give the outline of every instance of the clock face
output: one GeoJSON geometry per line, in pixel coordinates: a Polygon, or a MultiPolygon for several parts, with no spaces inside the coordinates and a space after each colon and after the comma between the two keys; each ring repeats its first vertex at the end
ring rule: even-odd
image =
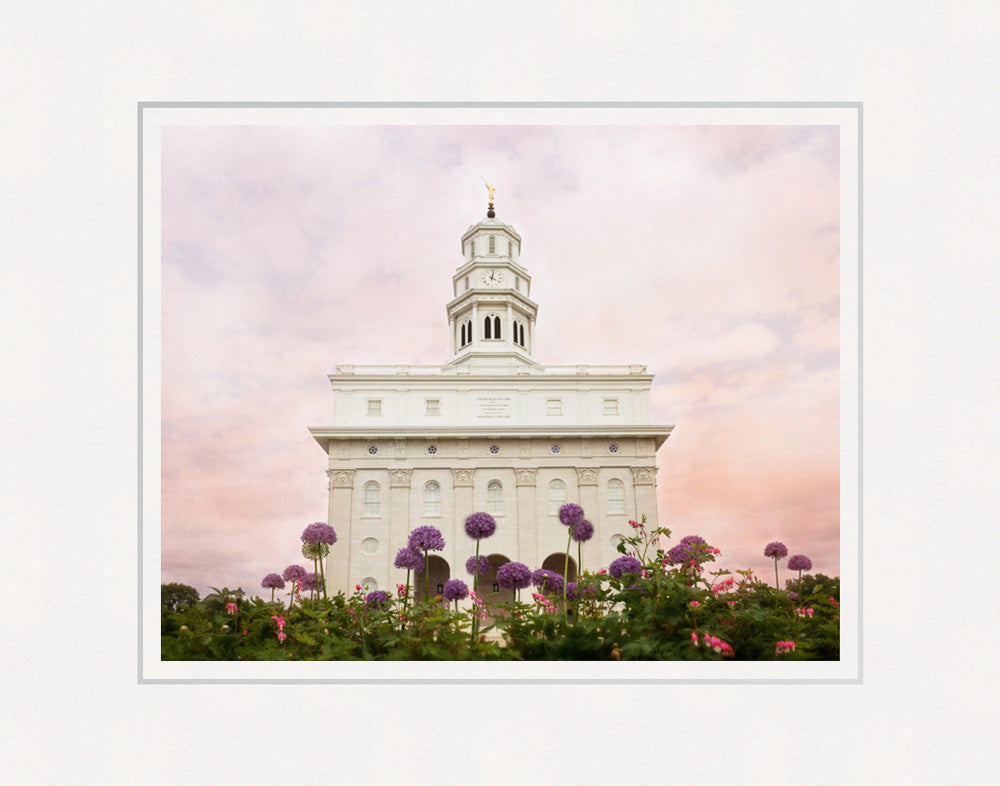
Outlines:
{"type": "Polygon", "coordinates": [[[481,280],[484,286],[497,287],[503,285],[503,275],[502,271],[496,270],[483,270],[481,280]]]}

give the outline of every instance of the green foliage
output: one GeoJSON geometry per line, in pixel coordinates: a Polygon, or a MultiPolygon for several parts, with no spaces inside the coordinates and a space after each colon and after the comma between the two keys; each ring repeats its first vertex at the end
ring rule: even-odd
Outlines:
{"type": "Polygon", "coordinates": [[[199,600],[199,594],[195,588],[181,583],[169,583],[161,585],[161,605],[171,612],[180,612],[195,605],[199,600]]]}

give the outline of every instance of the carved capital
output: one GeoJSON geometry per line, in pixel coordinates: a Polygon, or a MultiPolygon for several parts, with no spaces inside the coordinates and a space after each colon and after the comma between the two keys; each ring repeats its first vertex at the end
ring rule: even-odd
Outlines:
{"type": "Polygon", "coordinates": [[[578,486],[597,486],[597,470],[589,467],[581,468],[577,467],[576,470],[578,477],[578,486]]]}
{"type": "Polygon", "coordinates": [[[331,490],[337,488],[344,488],[349,489],[353,487],[353,481],[355,470],[345,469],[328,469],[327,473],[329,480],[329,487],[331,490]]]}
{"type": "Polygon", "coordinates": [[[520,468],[515,471],[516,477],[516,486],[535,486],[537,469],[531,468],[520,468]]]}
{"type": "Polygon", "coordinates": [[[656,466],[651,467],[630,467],[633,477],[633,483],[635,486],[646,485],[655,485],[656,466]]]}
{"type": "Polygon", "coordinates": [[[474,469],[452,469],[453,475],[453,483],[455,488],[466,487],[472,487],[473,483],[473,477],[474,469]]]}
{"type": "Polygon", "coordinates": [[[390,469],[390,487],[409,487],[412,469],[390,469]]]}

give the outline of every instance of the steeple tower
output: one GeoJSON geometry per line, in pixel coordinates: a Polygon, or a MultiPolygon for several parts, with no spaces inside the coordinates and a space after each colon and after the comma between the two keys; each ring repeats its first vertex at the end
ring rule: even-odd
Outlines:
{"type": "Polygon", "coordinates": [[[461,238],[463,261],[453,275],[453,299],[447,305],[451,342],[451,357],[447,365],[472,364],[495,365],[512,361],[535,367],[539,365],[532,357],[537,306],[530,298],[531,276],[521,263],[521,238],[514,228],[496,219],[493,197],[496,190],[488,183],[489,201],[486,218],[468,228],[461,238]]]}

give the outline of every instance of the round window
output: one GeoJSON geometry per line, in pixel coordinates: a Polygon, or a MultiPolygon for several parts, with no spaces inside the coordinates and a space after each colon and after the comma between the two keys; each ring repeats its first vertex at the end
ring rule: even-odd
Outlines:
{"type": "Polygon", "coordinates": [[[494,444],[493,444],[489,446],[489,452],[492,454],[498,454],[500,449],[498,445],[494,444]]]}
{"type": "Polygon", "coordinates": [[[427,451],[430,455],[436,454],[438,449],[436,445],[432,445],[428,446],[427,451]]]}
{"type": "Polygon", "coordinates": [[[378,446],[374,445],[370,445],[367,449],[367,450],[370,455],[374,455],[378,453],[378,446]]]}
{"type": "Polygon", "coordinates": [[[551,451],[554,455],[560,452],[560,446],[557,444],[555,444],[551,446],[551,451]]]}
{"type": "Polygon", "coordinates": [[[611,444],[608,449],[610,453],[617,453],[620,447],[616,444],[611,444]]]}

